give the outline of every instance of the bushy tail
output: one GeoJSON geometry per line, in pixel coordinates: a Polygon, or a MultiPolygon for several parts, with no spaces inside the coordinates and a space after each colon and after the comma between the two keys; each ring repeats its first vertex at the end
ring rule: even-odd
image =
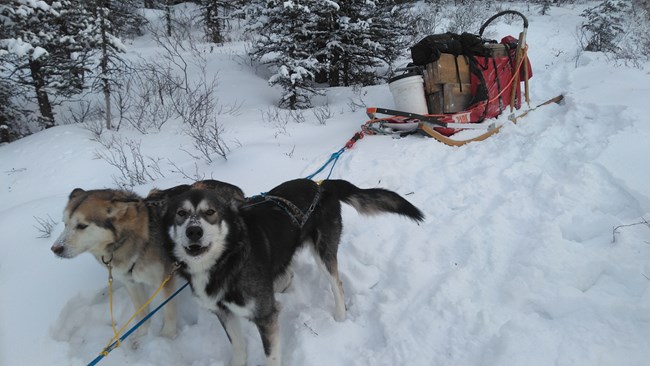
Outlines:
{"type": "Polygon", "coordinates": [[[380,188],[362,189],[345,180],[324,180],[321,185],[323,191],[332,194],[340,200],[352,206],[361,214],[372,215],[382,213],[395,213],[409,218],[417,222],[424,222],[424,214],[416,207],[396,193],[392,191],[380,188]]]}

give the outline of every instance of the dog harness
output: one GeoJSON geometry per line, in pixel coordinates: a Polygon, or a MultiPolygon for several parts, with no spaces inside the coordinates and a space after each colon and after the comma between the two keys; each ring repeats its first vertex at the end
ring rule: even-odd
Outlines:
{"type": "Polygon", "coordinates": [[[269,195],[265,193],[261,193],[260,195],[249,198],[246,200],[251,200],[261,196],[263,201],[245,206],[242,208],[248,208],[264,202],[272,202],[285,211],[295,225],[301,228],[303,227],[310,217],[316,206],[320,200],[321,194],[321,188],[318,184],[318,188],[314,197],[308,209],[304,212],[292,202],[285,198],[277,196],[269,195]]]}

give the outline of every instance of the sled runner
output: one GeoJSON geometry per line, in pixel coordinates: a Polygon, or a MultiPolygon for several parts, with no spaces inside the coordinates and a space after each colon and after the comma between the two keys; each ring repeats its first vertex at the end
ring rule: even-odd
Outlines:
{"type": "MultiPolygon", "coordinates": [[[[361,127],[365,134],[405,134],[418,132],[449,145],[457,146],[473,141],[480,141],[498,132],[500,128],[488,121],[496,117],[509,108],[511,113],[522,106],[522,96],[529,105],[528,81],[533,75],[527,55],[526,37],[528,22],[524,15],[517,11],[507,10],[498,13],[487,20],[481,27],[478,35],[467,33],[457,34],[449,33],[427,36],[411,48],[412,63],[401,71],[405,72],[390,79],[389,84],[395,103],[396,109],[373,107],[366,109],[370,119],[361,127]],[[482,38],[483,32],[492,21],[506,14],[518,15],[523,21],[523,30],[517,39],[511,36],[503,37],[499,42],[482,38]],[[485,129],[484,133],[465,140],[457,140],[450,137],[456,133],[468,129],[485,129]],[[391,117],[378,118],[380,113],[391,117]]],[[[555,101],[557,97],[542,105],[555,101]]]]}

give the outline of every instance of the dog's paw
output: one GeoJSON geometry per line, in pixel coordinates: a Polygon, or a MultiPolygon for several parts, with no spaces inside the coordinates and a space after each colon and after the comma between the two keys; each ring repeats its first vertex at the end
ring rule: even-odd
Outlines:
{"type": "Polygon", "coordinates": [[[235,360],[233,357],[228,364],[228,366],[246,366],[246,360],[243,360],[243,363],[242,360],[235,360]]]}
{"type": "Polygon", "coordinates": [[[343,322],[346,318],[347,310],[347,306],[344,304],[337,304],[337,305],[334,312],[334,317],[335,321],[339,322],[343,322]]]}
{"type": "Polygon", "coordinates": [[[164,326],[160,333],[161,336],[167,338],[172,339],[176,338],[177,334],[177,330],[176,327],[168,326],[164,326]]]}
{"type": "Polygon", "coordinates": [[[140,346],[140,339],[138,338],[134,339],[133,339],[128,342],[129,348],[131,348],[133,350],[137,350],[140,346]]]}
{"type": "Polygon", "coordinates": [[[340,322],[341,322],[345,321],[346,317],[346,311],[342,311],[342,312],[337,311],[336,313],[335,311],[334,317],[335,321],[340,322]]]}

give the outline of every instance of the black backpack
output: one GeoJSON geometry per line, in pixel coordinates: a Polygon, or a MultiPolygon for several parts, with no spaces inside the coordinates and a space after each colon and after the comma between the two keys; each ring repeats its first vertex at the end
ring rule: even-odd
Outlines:
{"type": "Polygon", "coordinates": [[[440,57],[440,53],[454,54],[452,55],[483,56],[489,56],[489,50],[484,46],[485,42],[480,36],[465,32],[459,35],[451,32],[427,36],[410,48],[412,58],[414,65],[423,66],[429,63],[437,61],[440,57]]]}

